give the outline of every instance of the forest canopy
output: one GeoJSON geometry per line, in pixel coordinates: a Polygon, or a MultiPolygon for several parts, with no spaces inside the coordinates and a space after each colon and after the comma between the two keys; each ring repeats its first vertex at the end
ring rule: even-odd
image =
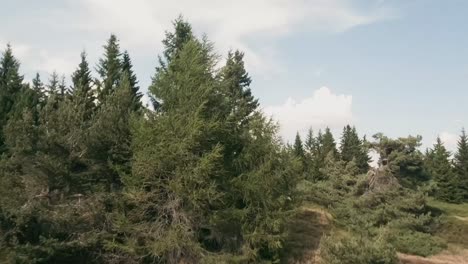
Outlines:
{"type": "Polygon", "coordinates": [[[355,127],[346,125],[338,142],[329,128],[297,134],[293,144],[285,144],[278,135],[278,125],[261,111],[258,100],[251,91],[252,80],[246,69],[243,52],[233,49],[220,60],[208,38],[194,35],[191,25],[182,18],[177,18],[162,41],[164,48],[159,55],[148,93],[152,106],[142,104],[142,93],[129,52],[122,49],[116,35],[111,35],[104,46],[104,51],[95,68],[89,62],[85,50],[80,55],[80,61],[70,78],[71,84],[55,72],[44,81],[38,73],[31,82],[25,82],[12,46],[8,45],[0,58],[0,263],[275,263],[288,261],[289,225],[307,202],[326,209],[332,214],[337,229],[347,230],[347,237],[331,232],[321,240],[322,260],[331,263],[396,263],[396,251],[424,256],[436,253],[446,247],[446,242],[434,236],[440,225],[438,216],[426,202],[430,199],[456,204],[468,202],[468,138],[462,130],[456,153],[450,153],[439,138],[434,146],[423,153],[420,149],[422,137],[414,136],[393,139],[381,134],[374,135],[371,140],[359,135],[355,127]],[[379,168],[370,168],[370,149],[380,154],[379,168]],[[387,179],[396,183],[386,188],[374,184],[387,179]]]}

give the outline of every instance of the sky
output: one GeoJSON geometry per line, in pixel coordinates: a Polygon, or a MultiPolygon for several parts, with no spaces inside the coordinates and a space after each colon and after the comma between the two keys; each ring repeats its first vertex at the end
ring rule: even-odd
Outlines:
{"type": "Polygon", "coordinates": [[[157,57],[162,51],[164,32],[171,29],[171,22],[181,14],[191,23],[198,37],[204,34],[215,43],[216,51],[223,59],[231,48],[245,52],[246,66],[253,80],[251,88],[254,95],[259,98],[263,111],[279,122],[281,136],[287,141],[291,141],[298,130],[302,135],[311,126],[315,131],[329,126],[338,138],[344,125],[349,124],[355,125],[359,133],[369,137],[378,132],[394,137],[413,135],[423,135],[423,147],[429,147],[439,135],[450,150],[454,150],[460,130],[468,125],[468,15],[468,1],[460,0],[445,1],[435,0],[215,0],[131,0],[67,0],[17,1],[0,0],[0,47],[10,43],[21,64],[21,71],[29,81],[38,71],[45,80],[54,70],[68,77],[78,64],[80,51],[86,50],[90,63],[95,66],[103,51],[102,47],[112,32],[117,35],[122,49],[129,50],[141,87],[146,91],[157,63],[157,57]]]}

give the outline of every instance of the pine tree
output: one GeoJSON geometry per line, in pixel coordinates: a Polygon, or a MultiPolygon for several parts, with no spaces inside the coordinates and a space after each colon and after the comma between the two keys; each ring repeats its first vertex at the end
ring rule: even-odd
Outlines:
{"type": "MultiPolygon", "coordinates": [[[[92,88],[92,78],[88,63],[86,59],[86,53],[82,51],[81,56],[81,61],[77,69],[72,75],[72,80],[73,84],[72,91],[72,99],[76,105],[80,105],[80,104],[84,105],[86,119],[89,119],[94,111],[95,105],[94,101],[95,99],[92,88]]],[[[57,84],[58,86],[58,79],[57,84]]]]}
{"type": "Polygon", "coordinates": [[[66,84],[65,80],[65,76],[62,76],[60,82],[58,86],[58,98],[61,102],[62,101],[69,96],[69,91],[66,84]]]}
{"type": "Polygon", "coordinates": [[[157,111],[148,113],[146,117],[138,120],[133,129],[134,141],[131,148],[134,153],[132,165],[132,177],[124,177],[124,186],[128,191],[129,203],[139,205],[129,212],[136,227],[129,233],[136,238],[142,238],[141,253],[168,263],[189,262],[208,262],[211,254],[200,253],[226,251],[228,256],[240,254],[246,262],[258,263],[261,257],[277,261],[281,242],[284,238],[284,225],[295,198],[295,188],[300,170],[296,160],[287,153],[282,151],[276,136],[277,127],[257,111],[241,111],[234,120],[249,120],[232,128],[231,113],[238,110],[233,102],[242,98],[237,96],[226,96],[226,84],[241,90],[243,73],[223,83],[223,78],[215,74],[216,57],[212,51],[212,46],[208,41],[192,38],[179,49],[170,44],[164,54],[170,54],[168,63],[163,70],[157,69],[150,90],[151,96],[159,100],[157,111]]]}
{"type": "Polygon", "coordinates": [[[131,95],[133,99],[134,103],[133,104],[133,109],[135,110],[139,110],[142,106],[141,97],[142,99],[142,94],[139,90],[140,88],[138,85],[138,81],[136,75],[133,70],[133,65],[129,54],[126,50],[123,54],[122,59],[122,71],[123,73],[128,75],[129,77],[129,82],[131,89],[131,95]]]}
{"type": "Polygon", "coordinates": [[[312,166],[310,172],[311,177],[310,177],[313,181],[322,180],[326,177],[325,176],[320,169],[323,168],[325,164],[325,160],[327,156],[327,153],[325,152],[323,142],[324,144],[324,136],[322,130],[320,129],[317,134],[317,136],[315,140],[310,142],[314,142],[314,145],[312,147],[312,153],[311,151],[312,160],[311,162],[312,166]]]}
{"type": "Polygon", "coordinates": [[[130,163],[132,155],[131,146],[130,120],[134,111],[134,101],[132,95],[132,87],[128,74],[124,73],[115,92],[108,97],[98,110],[93,118],[91,127],[89,129],[89,138],[87,143],[89,151],[89,158],[92,159],[95,165],[100,167],[102,172],[98,176],[109,186],[109,190],[117,190],[121,185],[121,178],[129,175],[131,171],[130,163]]]}
{"type": "Polygon", "coordinates": [[[418,149],[421,145],[422,136],[409,136],[404,138],[392,139],[380,133],[373,135],[375,141],[370,144],[375,151],[380,155],[379,165],[386,165],[393,174],[395,176],[399,179],[401,184],[406,187],[415,189],[420,185],[429,180],[427,173],[425,173],[423,155],[418,149]]]}
{"type": "Polygon", "coordinates": [[[100,77],[98,100],[102,103],[106,100],[106,97],[113,93],[116,88],[121,77],[122,69],[122,65],[120,49],[117,37],[112,33],[109,39],[104,47],[104,57],[100,59],[97,67],[97,71],[100,77]]]}
{"type": "Polygon", "coordinates": [[[171,62],[167,71],[158,72],[150,91],[156,97],[161,99],[161,115],[150,115],[147,122],[142,120],[135,133],[133,172],[134,180],[126,182],[127,188],[136,189],[142,208],[154,208],[156,214],[149,223],[141,219],[142,224],[158,223],[159,228],[154,230],[154,234],[140,234],[146,236],[153,236],[160,233],[160,239],[151,247],[160,249],[154,257],[159,257],[170,263],[175,263],[180,261],[197,262],[200,257],[201,246],[194,242],[201,229],[196,223],[209,223],[207,208],[219,206],[221,195],[218,190],[215,177],[222,176],[222,147],[213,140],[218,122],[215,118],[210,118],[208,106],[217,95],[214,90],[215,81],[210,71],[213,64],[207,63],[201,43],[191,40],[171,62]],[[173,89],[174,85],[179,89],[173,89]]]}
{"type": "Polygon", "coordinates": [[[180,15],[173,23],[174,32],[166,32],[165,37],[163,41],[164,48],[164,58],[168,64],[172,59],[177,57],[179,52],[183,49],[184,45],[194,38],[191,25],[180,15]]]}
{"type": "MultiPolygon", "coordinates": [[[[157,82],[162,73],[168,70],[169,65],[171,65],[171,61],[177,57],[179,53],[187,43],[195,38],[193,34],[191,25],[180,15],[173,23],[174,32],[166,31],[165,38],[162,42],[164,47],[164,51],[162,56],[158,56],[159,65],[156,68],[156,72],[153,78],[153,84],[157,82]]],[[[150,93],[150,99],[152,103],[154,109],[157,111],[161,110],[160,107],[162,102],[160,98],[155,97],[156,95],[150,93]]]]}
{"type": "Polygon", "coordinates": [[[314,154],[316,145],[316,140],[314,136],[314,132],[313,132],[312,128],[309,128],[306,139],[305,143],[305,147],[306,153],[307,153],[312,156],[314,154]]]}
{"type": "Polygon", "coordinates": [[[314,137],[314,133],[311,127],[308,131],[306,139],[304,143],[305,151],[305,163],[304,161],[306,177],[309,180],[313,181],[321,178],[320,168],[318,166],[321,164],[318,160],[319,153],[318,139],[314,137]]]}
{"type": "Polygon", "coordinates": [[[324,133],[321,141],[322,149],[322,158],[324,161],[326,157],[330,152],[334,155],[335,159],[338,155],[338,151],[337,150],[335,141],[330,129],[328,127],[325,129],[325,133],[324,133]]]}
{"type": "Polygon", "coordinates": [[[48,96],[55,95],[56,95],[59,89],[59,77],[57,72],[55,70],[51,75],[49,79],[49,83],[47,85],[47,92],[48,96]]]}
{"type": "Polygon", "coordinates": [[[340,156],[343,161],[348,162],[354,160],[359,168],[361,173],[366,173],[369,167],[368,163],[371,161],[366,148],[364,145],[362,140],[360,140],[355,127],[351,128],[350,124],[344,127],[340,147],[340,156]]]}
{"type": "Polygon", "coordinates": [[[7,123],[10,116],[10,112],[14,110],[15,106],[14,107],[15,103],[22,92],[23,88],[23,76],[19,72],[19,68],[20,64],[14,56],[11,46],[8,44],[6,49],[3,53],[0,62],[0,154],[5,151],[4,144],[3,128],[7,123]]]}
{"type": "Polygon", "coordinates": [[[370,158],[369,151],[370,145],[366,138],[366,136],[364,136],[360,142],[360,150],[357,154],[357,155],[355,159],[356,164],[359,169],[360,173],[367,173],[370,167],[369,163],[372,161],[371,156],[370,158]]]}
{"type": "Polygon", "coordinates": [[[301,159],[305,157],[305,154],[302,141],[300,136],[298,132],[297,131],[293,148],[294,154],[295,156],[301,158],[301,159]]]}
{"type": "Polygon", "coordinates": [[[447,151],[439,136],[430,153],[429,158],[431,159],[430,166],[428,166],[428,171],[433,179],[437,184],[437,189],[435,195],[438,199],[450,202],[460,202],[462,199],[457,176],[454,172],[450,162],[450,153],[451,152],[447,151]]]}
{"type": "Polygon", "coordinates": [[[457,174],[464,199],[468,201],[468,137],[464,129],[463,129],[458,142],[457,152],[455,153],[454,158],[455,173],[457,174]]]}
{"type": "Polygon", "coordinates": [[[35,93],[37,97],[36,99],[37,99],[36,105],[43,104],[45,99],[45,93],[44,89],[45,89],[44,85],[41,80],[40,77],[39,73],[36,73],[36,75],[34,79],[32,81],[32,88],[35,93]]]}
{"type": "Polygon", "coordinates": [[[307,165],[308,166],[309,165],[307,160],[306,157],[306,153],[304,149],[304,145],[300,136],[298,132],[297,131],[292,151],[294,157],[298,159],[301,165],[301,172],[307,173],[305,175],[306,179],[308,175],[307,171],[308,169],[307,165]]]}
{"type": "Polygon", "coordinates": [[[250,89],[251,80],[245,68],[243,59],[244,55],[243,53],[238,51],[233,52],[229,51],[226,63],[221,72],[221,79],[222,83],[225,87],[225,95],[228,99],[228,117],[232,123],[236,126],[242,125],[246,123],[253,112],[257,110],[258,106],[258,101],[253,96],[250,89]]]}

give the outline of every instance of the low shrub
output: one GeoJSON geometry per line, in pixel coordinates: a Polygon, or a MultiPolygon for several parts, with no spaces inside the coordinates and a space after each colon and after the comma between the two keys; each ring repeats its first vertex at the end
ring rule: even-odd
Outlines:
{"type": "Polygon", "coordinates": [[[375,241],[372,241],[363,236],[353,237],[339,237],[332,235],[323,239],[320,247],[322,260],[328,264],[396,264],[398,261],[395,249],[391,245],[380,238],[375,241]]]}

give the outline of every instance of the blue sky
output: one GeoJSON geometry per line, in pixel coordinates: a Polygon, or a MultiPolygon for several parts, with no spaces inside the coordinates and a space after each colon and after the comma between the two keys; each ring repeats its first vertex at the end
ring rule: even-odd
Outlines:
{"type": "Polygon", "coordinates": [[[259,98],[265,112],[274,116],[282,126],[281,135],[289,140],[297,130],[303,132],[309,125],[317,130],[328,125],[338,134],[345,123],[355,124],[361,134],[371,135],[379,131],[394,137],[412,134],[423,135],[425,146],[431,145],[437,135],[441,135],[449,148],[453,149],[460,129],[468,124],[468,27],[468,1],[404,0],[246,0],[230,1],[210,0],[196,1],[186,0],[172,1],[150,0],[74,0],[14,1],[0,0],[0,46],[10,42],[22,63],[22,71],[29,80],[38,70],[45,80],[53,70],[69,75],[77,65],[80,51],[84,49],[89,53],[90,63],[95,64],[110,33],[115,33],[120,38],[122,49],[128,49],[134,61],[141,86],[146,88],[154,71],[157,56],[161,51],[161,41],[172,20],[181,13],[191,22],[198,34],[206,33],[216,44],[217,52],[223,55],[230,49],[242,49],[246,54],[247,67],[254,80],[252,87],[253,93],[259,98]]]}

